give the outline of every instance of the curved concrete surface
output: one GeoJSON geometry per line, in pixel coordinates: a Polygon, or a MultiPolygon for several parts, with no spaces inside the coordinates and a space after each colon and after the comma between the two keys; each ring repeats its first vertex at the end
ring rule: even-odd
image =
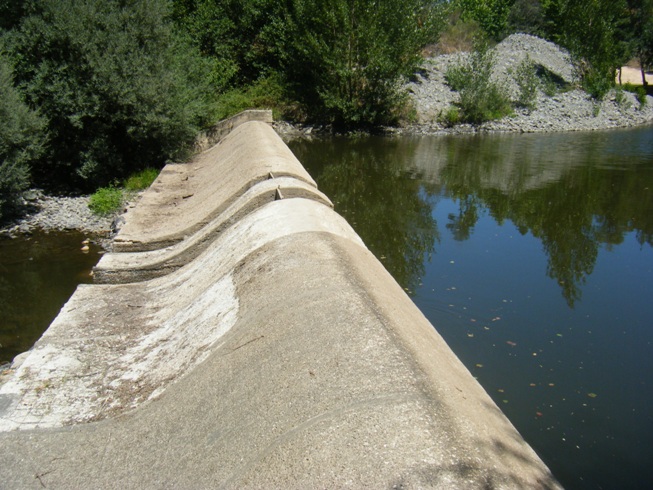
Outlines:
{"type": "Polygon", "coordinates": [[[282,177],[263,181],[251,187],[218,216],[191,236],[169,247],[152,251],[115,253],[105,254],[94,269],[94,279],[96,283],[115,283],[136,282],[164,275],[190,262],[212,243],[216,236],[251,212],[264,204],[281,198],[285,199],[298,197],[315,200],[333,208],[331,201],[314,186],[290,177],[282,177]]]}
{"type": "Polygon", "coordinates": [[[184,241],[159,251],[107,254],[98,272],[131,278],[159,277],[136,283],[81,285],[40,340],[0,386],[0,486],[10,488],[195,488],[447,488],[484,489],[560,488],[553,476],[391,276],[306,177],[289,151],[265,125],[250,122],[234,130],[222,143],[188,166],[171,165],[131,212],[120,235],[123,248],[153,248],[184,241]],[[280,187],[294,190],[297,198],[269,201],[280,187]],[[265,180],[269,171],[300,177],[265,180]]]}
{"type": "Polygon", "coordinates": [[[50,373],[51,377],[38,379],[41,392],[30,395],[48,400],[47,392],[64,393],[63,383],[75,386],[60,408],[64,409],[77,400],[95,405],[107,419],[55,429],[35,428],[56,425],[47,416],[58,411],[57,400],[42,408],[41,422],[28,419],[37,413],[33,399],[22,423],[35,429],[0,433],[1,481],[11,488],[120,488],[380,488],[558,488],[551,474],[415,306],[346,224],[329,208],[313,201],[294,199],[273,202],[246,217],[196,260],[168,276],[135,285],[81,286],[53,325],[50,339],[46,335],[15,374],[18,380],[50,373]],[[114,359],[105,366],[83,356],[89,351],[114,359]],[[37,361],[44,351],[53,357],[40,367],[37,361]],[[97,399],[76,385],[96,390],[97,399]],[[131,409],[140,399],[150,401],[131,409]]]}
{"type": "Polygon", "coordinates": [[[269,124],[253,121],[240,125],[214,147],[198,155],[189,164],[169,164],[162,171],[157,179],[143,195],[136,206],[127,212],[125,224],[114,240],[114,250],[118,252],[152,250],[169,246],[200,229],[221,213],[239,196],[255,184],[271,177],[291,176],[315,186],[315,182],[269,124]]]}

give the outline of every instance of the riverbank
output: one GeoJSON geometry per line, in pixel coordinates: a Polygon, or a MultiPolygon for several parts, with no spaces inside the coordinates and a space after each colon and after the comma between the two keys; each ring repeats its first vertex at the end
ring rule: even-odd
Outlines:
{"type": "Polygon", "coordinates": [[[445,80],[447,68],[465,62],[470,53],[459,53],[436,56],[425,60],[422,72],[406,87],[416,110],[416,122],[398,131],[419,134],[485,132],[495,131],[508,132],[551,132],[600,130],[631,127],[653,123],[653,97],[647,95],[645,104],[640,104],[635,94],[617,89],[611,90],[603,101],[598,102],[587,93],[579,88],[579,81],[568,52],[553,43],[527,34],[513,34],[495,47],[495,62],[492,77],[500,86],[504,87],[513,100],[517,99],[519,90],[514,75],[520,64],[528,57],[538,71],[552,74],[558,82],[559,87],[553,94],[542,86],[538,88],[533,110],[516,108],[513,115],[476,126],[465,124],[449,127],[441,122],[443,114],[459,100],[459,93],[450,89],[445,80]]]}
{"type": "MultiPolygon", "coordinates": [[[[460,124],[449,127],[441,122],[443,114],[459,100],[459,94],[446,85],[445,74],[449,66],[463,62],[470,53],[459,53],[436,56],[425,60],[422,71],[406,88],[416,111],[415,122],[402,127],[385,129],[386,134],[451,134],[481,132],[555,132],[605,130],[653,124],[653,97],[647,95],[643,106],[631,92],[614,89],[599,103],[578,87],[579,83],[568,53],[553,43],[525,34],[513,34],[496,46],[495,69],[492,76],[508,91],[512,98],[517,98],[518,87],[512,74],[528,55],[535,67],[554,75],[565,88],[547,96],[543,86],[538,89],[533,109],[517,108],[512,116],[478,125],[460,124]]],[[[49,231],[77,230],[98,236],[109,237],[115,229],[114,222],[119,214],[103,217],[94,216],[88,208],[88,197],[54,197],[37,190],[26,193],[21,213],[15,220],[0,227],[0,236],[17,236],[38,229],[49,231]]],[[[295,139],[331,134],[329,127],[296,125],[281,121],[272,123],[275,129],[286,142],[295,139]]]]}
{"type": "Polygon", "coordinates": [[[15,238],[22,235],[30,234],[37,230],[48,232],[77,231],[87,234],[106,248],[110,237],[115,232],[118,225],[119,216],[128,203],[117,213],[104,216],[99,216],[92,213],[88,206],[90,196],[69,197],[48,195],[39,189],[33,189],[24,193],[17,215],[0,226],[0,237],[15,238]]]}

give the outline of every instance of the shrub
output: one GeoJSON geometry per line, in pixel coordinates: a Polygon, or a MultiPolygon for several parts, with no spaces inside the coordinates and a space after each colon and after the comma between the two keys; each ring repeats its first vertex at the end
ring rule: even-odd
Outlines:
{"type": "Polygon", "coordinates": [[[414,73],[421,61],[421,48],[435,39],[443,21],[441,6],[425,0],[290,0],[279,22],[280,26],[271,42],[275,42],[280,56],[280,62],[286,82],[296,97],[314,112],[314,118],[344,129],[394,123],[400,112],[399,108],[405,100],[401,93],[402,80],[414,73]]]}
{"type": "Polygon", "coordinates": [[[231,89],[225,92],[218,97],[214,119],[221,120],[232,116],[247,109],[273,109],[273,118],[277,119],[292,114],[295,109],[292,103],[288,101],[278,76],[270,76],[259,80],[250,85],[231,89]]]}
{"type": "Polygon", "coordinates": [[[442,112],[439,116],[439,120],[441,124],[442,124],[446,127],[452,127],[460,123],[461,119],[459,109],[455,106],[450,106],[447,110],[442,112]]]}
{"type": "Polygon", "coordinates": [[[617,86],[615,89],[615,102],[619,108],[624,109],[630,109],[632,105],[630,101],[628,101],[624,94],[625,90],[622,86],[617,86]]]}
{"type": "Polygon", "coordinates": [[[124,202],[124,194],[121,189],[113,187],[105,187],[99,189],[93,194],[90,197],[88,206],[92,212],[98,215],[108,215],[120,210],[124,202]]]}
{"type": "Polygon", "coordinates": [[[207,65],[183,38],[176,34],[167,18],[169,3],[165,0],[42,0],[28,3],[27,14],[8,38],[10,51],[15,60],[16,81],[24,92],[28,103],[38,108],[48,123],[49,147],[41,163],[33,168],[33,176],[41,184],[51,184],[53,180],[95,189],[142,167],[160,164],[179,155],[193,138],[208,113],[206,78],[207,65]]]}
{"type": "Polygon", "coordinates": [[[474,124],[480,124],[484,122],[502,118],[512,113],[512,106],[507,93],[500,85],[493,81],[491,77],[495,61],[495,53],[485,45],[481,45],[471,54],[469,58],[458,65],[451,66],[445,75],[446,80],[451,79],[458,89],[460,97],[458,105],[460,109],[460,116],[462,121],[474,124]]]}
{"type": "Polygon", "coordinates": [[[639,102],[639,106],[640,110],[647,105],[647,92],[644,87],[639,85],[635,85],[631,83],[627,83],[623,85],[623,89],[634,94],[639,102]]]}
{"type": "Polygon", "coordinates": [[[515,71],[514,77],[519,89],[517,105],[531,110],[535,110],[537,93],[540,84],[534,64],[528,55],[521,63],[520,63],[515,71]]]}
{"type": "Polygon", "coordinates": [[[10,67],[0,54],[0,219],[11,211],[19,196],[29,185],[29,166],[42,154],[43,148],[41,143],[43,126],[43,122],[37,114],[29,109],[23,101],[19,93],[13,86],[10,67]]]}

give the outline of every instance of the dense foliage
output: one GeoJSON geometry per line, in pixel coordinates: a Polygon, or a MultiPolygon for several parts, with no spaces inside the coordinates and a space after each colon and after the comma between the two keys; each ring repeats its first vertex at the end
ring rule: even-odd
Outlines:
{"type": "Polygon", "coordinates": [[[445,3],[422,0],[290,0],[283,2],[268,0],[175,0],[174,17],[182,28],[188,31],[202,52],[215,60],[215,66],[221,70],[222,77],[216,77],[225,88],[257,82],[262,78],[278,82],[286,95],[300,102],[306,109],[302,111],[310,120],[348,128],[391,123],[395,120],[401,105],[401,81],[414,73],[420,63],[420,49],[435,39],[444,19],[445,3]]]}
{"type": "Polygon", "coordinates": [[[37,159],[43,152],[42,138],[43,122],[37,113],[29,109],[22,99],[20,93],[14,88],[9,64],[0,54],[0,218],[10,212],[18,195],[29,185],[29,164],[37,159]]]}
{"type": "Polygon", "coordinates": [[[420,48],[436,38],[440,18],[438,12],[423,0],[404,0],[400,2],[389,0],[291,0],[284,14],[285,34],[281,37],[287,45],[280,61],[285,79],[295,94],[313,110],[315,117],[342,127],[386,124],[396,121],[401,99],[400,84],[418,68],[420,60],[420,48]]]}
{"type": "Polygon", "coordinates": [[[38,107],[47,124],[47,150],[41,159],[32,162],[32,176],[38,184],[48,185],[63,182],[85,188],[94,188],[140,168],[159,164],[177,156],[186,143],[191,141],[207,113],[204,63],[197,53],[174,32],[171,23],[166,20],[168,3],[162,0],[42,0],[30,3],[20,23],[6,38],[15,65],[14,72],[15,81],[32,107],[38,107]]]}

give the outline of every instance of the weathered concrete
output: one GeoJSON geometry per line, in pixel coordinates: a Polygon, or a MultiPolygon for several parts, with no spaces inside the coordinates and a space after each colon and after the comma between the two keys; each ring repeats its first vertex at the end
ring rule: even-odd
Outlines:
{"type": "MultiPolygon", "coordinates": [[[[553,476],[399,286],[341,217],[320,199],[295,198],[263,202],[217,232],[207,232],[206,244],[188,247],[193,259],[172,268],[168,274],[138,283],[80,286],[47,332],[0,390],[0,480],[7,488],[439,488],[559,488],[553,476]]],[[[149,252],[106,260],[124,269],[157,262],[149,252]]],[[[148,226],[131,227],[139,243],[149,243],[148,226]]],[[[166,194],[166,187],[155,187],[147,193],[166,194]]],[[[209,200],[209,207],[223,207],[221,200],[209,200]]],[[[144,223],[143,215],[132,211],[127,220],[137,217],[144,223]]],[[[183,241],[201,240],[202,231],[183,241]]]]}
{"type": "Polygon", "coordinates": [[[196,139],[194,147],[194,153],[200,153],[212,147],[218,143],[238,126],[247,122],[254,121],[258,121],[270,124],[273,123],[273,116],[271,110],[246,110],[227,119],[220,121],[207,130],[202,132],[196,139]]]}
{"type": "Polygon", "coordinates": [[[332,208],[332,203],[325,195],[309,184],[290,177],[281,177],[260,182],[249,189],[207,225],[183,241],[162,249],[141,252],[105,254],[94,269],[95,283],[114,283],[137,282],[167,274],[195,259],[222,232],[265,203],[280,199],[298,198],[312,199],[332,208]]]}
{"type": "Polygon", "coordinates": [[[114,250],[119,252],[152,250],[168,246],[181,241],[184,237],[196,232],[220,214],[234,201],[248,189],[257,183],[272,177],[291,176],[315,186],[315,182],[288,148],[269,125],[261,122],[248,122],[239,126],[216,146],[200,154],[188,164],[171,164],[166,166],[148,191],[140,200],[137,206],[129,210],[126,215],[126,223],[114,241],[114,250]]]}

